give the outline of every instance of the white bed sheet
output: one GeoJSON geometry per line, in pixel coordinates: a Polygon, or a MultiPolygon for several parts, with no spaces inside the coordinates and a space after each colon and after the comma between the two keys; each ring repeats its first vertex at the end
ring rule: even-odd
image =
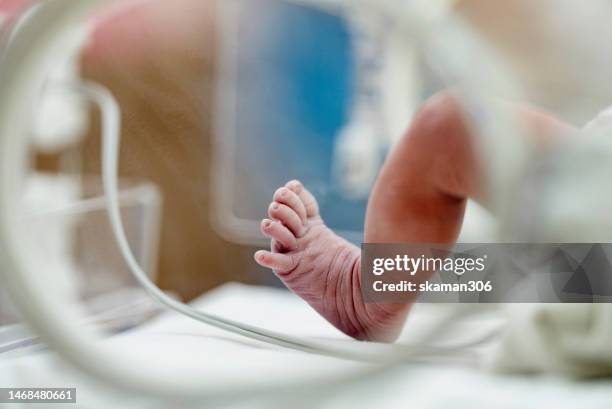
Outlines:
{"type": "MultiPolygon", "coordinates": [[[[557,409],[582,407],[609,409],[612,401],[612,382],[577,382],[551,377],[511,377],[492,374],[481,368],[454,364],[426,366],[404,366],[389,372],[334,391],[318,394],[313,390],[298,398],[309,407],[470,408],[538,408],[553,407],[557,409]]],[[[236,385],[258,378],[279,384],[293,377],[357,370],[364,365],[333,358],[323,357],[264,344],[218,330],[173,313],[167,313],[140,328],[105,341],[119,348],[150,356],[157,363],[166,364],[174,370],[184,368],[186,376],[198,376],[205,382],[236,385]]],[[[234,284],[227,284],[195,300],[193,305],[208,312],[293,335],[307,336],[349,347],[378,348],[378,344],[356,343],[336,330],[293,294],[283,290],[234,284]]],[[[147,397],[119,394],[88,379],[50,352],[17,359],[0,361],[0,387],[14,387],[26,385],[51,385],[77,386],[80,407],[100,407],[121,401],[123,407],[166,407],[167,403],[150,401],[147,397]]],[[[407,324],[400,342],[412,342],[450,307],[438,305],[417,305],[407,324]]],[[[493,311],[463,323],[455,330],[452,342],[465,341],[498,326],[500,318],[493,311]]],[[[238,404],[234,407],[286,407],[289,398],[280,393],[238,404]]],[[[479,356],[486,356],[486,350],[479,350],[479,356]]]]}

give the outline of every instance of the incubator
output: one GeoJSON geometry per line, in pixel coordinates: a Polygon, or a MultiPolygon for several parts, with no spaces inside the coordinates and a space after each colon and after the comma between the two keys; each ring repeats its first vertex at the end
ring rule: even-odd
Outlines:
{"type": "MultiPolygon", "coordinates": [[[[83,77],[81,58],[102,19],[124,12],[128,15],[147,1],[50,0],[37,2],[3,19],[0,84],[0,368],[0,387],[52,386],[77,387],[85,404],[94,407],[127,402],[131,405],[167,407],[178,399],[185,408],[205,403],[239,407],[283,405],[298,397],[311,406],[366,405],[378,391],[407,386],[424,405],[437,405],[426,386],[445,365],[444,386],[465,375],[476,389],[493,382],[482,373],[463,372],[472,367],[593,375],[610,374],[609,304],[507,307],[417,305],[398,344],[358,343],[338,333],[291,294],[274,289],[229,284],[187,304],[170,289],[157,287],[165,202],[164,187],[145,178],[123,176],[120,159],[126,139],[124,96],[83,77]],[[98,125],[101,138],[98,176],[85,174],[81,154],[87,132],[98,125]],[[546,351],[548,335],[557,331],[566,343],[546,351]],[[585,353],[576,353],[576,339],[593,343],[585,353]],[[593,368],[593,355],[605,357],[593,368]]],[[[604,74],[612,65],[607,53],[609,1],[594,1],[578,13],[571,1],[544,2],[530,11],[543,18],[540,55],[522,50],[485,22],[490,8],[467,1],[439,1],[232,0],[213,3],[216,47],[214,90],[210,153],[196,157],[209,158],[208,211],[201,211],[222,238],[239,246],[262,245],[259,222],[276,187],[293,178],[301,179],[319,199],[327,225],[352,242],[360,243],[368,196],[386,156],[404,134],[419,106],[436,91],[453,86],[474,134],[488,197],[487,209],[470,202],[460,240],[471,242],[608,242],[612,226],[606,182],[610,171],[609,113],[583,127],[583,123],[610,104],[612,93],[604,74]],[[544,155],[522,137],[530,131],[496,102],[501,99],[539,104],[579,128],[586,142],[567,141],[544,155]],[[579,72],[575,59],[588,63],[588,70],[579,72]]],[[[575,397],[558,400],[562,408],[584,398],[603,408],[610,396],[594,387],[571,385],[575,397]]],[[[174,159],[162,147],[185,142],[171,134],[147,160],[161,165],[174,159]]],[[[155,97],[173,106],[170,114],[180,122],[191,114],[163,88],[155,97]]],[[[135,105],[157,117],[154,98],[136,86],[141,98],[135,105]]],[[[530,387],[529,382],[498,380],[492,388],[521,391],[530,387]]],[[[139,50],[120,55],[128,69],[139,50]]],[[[202,246],[198,251],[223,256],[225,250],[202,246]]],[[[186,94],[201,92],[202,83],[188,83],[186,94]]],[[[134,13],[134,24],[161,22],[150,15],[140,21],[134,13]]],[[[183,186],[191,183],[177,174],[173,183],[183,186]]],[[[562,389],[564,380],[548,385],[552,392],[562,389]]],[[[404,405],[412,396],[402,396],[393,402],[404,405]]]]}

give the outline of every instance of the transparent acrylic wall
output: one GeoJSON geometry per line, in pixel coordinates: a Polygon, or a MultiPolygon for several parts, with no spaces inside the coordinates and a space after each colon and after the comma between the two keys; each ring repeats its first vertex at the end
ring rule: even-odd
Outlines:
{"type": "MultiPolygon", "coordinates": [[[[99,180],[94,178],[83,181],[77,177],[38,174],[31,177],[26,190],[24,201],[32,209],[23,221],[33,240],[30,244],[31,254],[39,264],[40,284],[59,294],[74,291],[78,296],[78,301],[87,313],[87,320],[91,320],[110,333],[123,331],[141,323],[159,311],[159,307],[134,281],[115,243],[107,216],[104,198],[101,194],[99,180]],[[71,201],[75,194],[80,196],[79,200],[71,201]]],[[[151,278],[155,280],[162,201],[160,193],[155,185],[145,182],[124,183],[120,193],[120,203],[123,221],[129,243],[139,263],[151,278]]],[[[15,355],[39,348],[38,340],[22,324],[7,292],[0,286],[0,354],[15,355]]]]}

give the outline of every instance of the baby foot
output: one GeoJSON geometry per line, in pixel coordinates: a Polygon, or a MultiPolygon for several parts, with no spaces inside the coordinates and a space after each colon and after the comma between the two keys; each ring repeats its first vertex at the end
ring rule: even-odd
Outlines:
{"type": "Polygon", "coordinates": [[[337,235],[325,225],[319,213],[318,204],[310,192],[298,181],[291,181],[276,191],[268,210],[271,219],[262,219],[261,228],[262,233],[271,239],[271,251],[259,251],[255,253],[255,260],[261,265],[272,269],[288,288],[308,302],[314,309],[344,333],[357,339],[386,341],[395,340],[406,313],[396,308],[389,309],[377,304],[365,304],[362,299],[360,277],[360,249],[337,235]]]}

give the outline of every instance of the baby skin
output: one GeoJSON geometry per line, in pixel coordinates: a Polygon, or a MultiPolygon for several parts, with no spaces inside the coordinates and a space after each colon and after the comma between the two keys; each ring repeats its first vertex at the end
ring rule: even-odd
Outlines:
{"type": "MultiPolygon", "coordinates": [[[[472,198],[487,205],[482,190],[483,180],[472,144],[473,136],[458,101],[451,92],[446,92],[432,97],[415,117],[408,131],[390,154],[384,165],[371,193],[366,216],[364,243],[429,243],[452,244],[457,240],[463,220],[467,199],[472,198]]],[[[269,219],[262,220],[261,229],[263,234],[271,239],[271,251],[257,251],[254,258],[260,265],[272,269],[288,288],[303,298],[320,314],[341,331],[355,339],[384,342],[393,342],[401,331],[412,303],[393,304],[367,303],[362,299],[360,273],[360,249],[337,235],[326,226],[320,215],[316,198],[298,181],[291,181],[276,191],[268,209],[269,219]]],[[[543,145],[550,141],[573,132],[570,128],[548,115],[531,108],[507,105],[504,109],[512,109],[537,141],[543,145]]]]}

